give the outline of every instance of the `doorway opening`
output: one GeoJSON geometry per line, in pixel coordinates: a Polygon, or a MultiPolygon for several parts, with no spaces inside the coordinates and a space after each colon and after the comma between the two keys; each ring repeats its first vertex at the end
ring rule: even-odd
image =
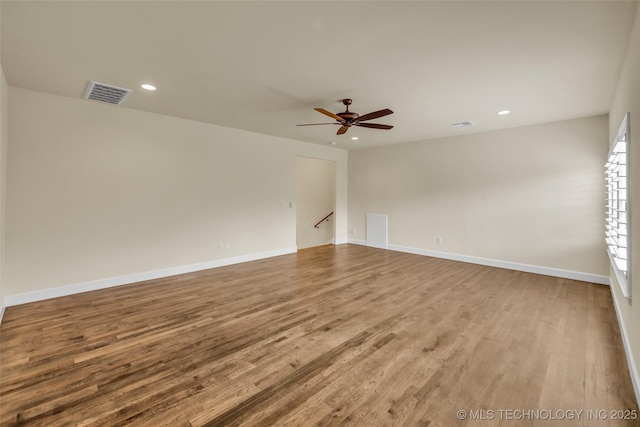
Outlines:
{"type": "Polygon", "coordinates": [[[336,177],[336,162],[304,157],[297,157],[297,186],[296,190],[297,202],[297,214],[296,244],[299,249],[335,243],[335,227],[336,177]]]}

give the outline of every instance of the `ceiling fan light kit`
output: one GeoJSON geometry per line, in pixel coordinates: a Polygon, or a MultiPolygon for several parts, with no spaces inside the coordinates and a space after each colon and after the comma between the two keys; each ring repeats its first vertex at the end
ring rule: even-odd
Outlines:
{"type": "Polygon", "coordinates": [[[335,114],[322,108],[313,108],[317,111],[336,120],[337,122],[327,123],[300,124],[296,126],[331,125],[341,125],[337,132],[337,135],[342,135],[348,131],[351,126],[358,126],[376,129],[388,130],[394,127],[390,125],[371,123],[363,123],[363,122],[385,116],[393,113],[393,111],[389,109],[378,110],[361,116],[357,113],[349,111],[349,107],[352,103],[352,99],[342,99],[341,101],[347,109],[343,112],[335,114]]]}

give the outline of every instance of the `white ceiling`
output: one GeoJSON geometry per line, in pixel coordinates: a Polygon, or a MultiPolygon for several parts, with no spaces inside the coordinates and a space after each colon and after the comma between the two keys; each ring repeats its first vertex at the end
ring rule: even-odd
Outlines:
{"type": "Polygon", "coordinates": [[[81,99],[90,79],[135,90],[122,108],[137,109],[321,144],[337,141],[337,146],[348,149],[406,142],[608,113],[624,54],[637,2],[613,1],[462,2],[342,1],[198,1],[81,1],[2,1],[1,8],[2,67],[10,85],[81,99]],[[352,110],[362,114],[390,107],[396,114],[370,121],[396,126],[391,131],[353,128],[345,135],[336,137],[337,126],[295,127],[300,123],[319,123],[332,121],[312,109],[317,106],[335,112],[344,111],[339,99],[353,98],[352,110]],[[473,120],[475,127],[452,129],[450,123],[473,120]],[[147,92],[138,87],[147,81],[158,86],[157,92],[147,92]],[[497,110],[511,109],[509,116],[497,116],[497,110]]]}

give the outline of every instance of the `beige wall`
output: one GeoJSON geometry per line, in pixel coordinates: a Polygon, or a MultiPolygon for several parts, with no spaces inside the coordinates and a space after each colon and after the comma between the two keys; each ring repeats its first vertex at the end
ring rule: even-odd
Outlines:
{"type": "Polygon", "coordinates": [[[6,184],[8,131],[8,87],[1,65],[0,68],[0,307],[2,307],[4,298],[6,292],[3,278],[4,274],[5,244],[6,195],[6,184]]]}
{"type": "Polygon", "coordinates": [[[607,116],[594,117],[400,145],[352,151],[349,157],[349,230],[357,230],[350,237],[365,240],[365,214],[380,213],[389,215],[389,244],[394,245],[607,276],[609,269],[603,239],[604,204],[603,167],[607,152],[607,116]],[[437,244],[437,237],[442,237],[442,244],[437,244]]]}
{"type": "MultiPolygon", "coordinates": [[[[2,317],[5,291],[3,283],[3,275],[4,271],[3,267],[4,261],[5,226],[6,174],[6,166],[8,135],[8,88],[4,73],[0,63],[0,318],[2,317]]],[[[0,3],[0,13],[2,8],[0,3]]]]}
{"type": "Polygon", "coordinates": [[[332,216],[317,227],[313,227],[317,222],[334,210],[335,200],[335,177],[336,173],[335,162],[304,157],[298,157],[297,162],[297,228],[296,241],[298,249],[322,245],[330,243],[334,234],[334,221],[332,216]]]}
{"type": "Polygon", "coordinates": [[[613,140],[624,114],[630,111],[631,135],[630,159],[631,195],[630,203],[632,215],[631,263],[632,301],[626,300],[623,296],[613,271],[611,275],[613,283],[612,290],[619,309],[619,314],[626,330],[631,352],[635,362],[636,369],[640,369],[640,33],[640,6],[636,11],[635,20],[625,59],[610,112],[609,141],[613,140]]]}
{"type": "Polygon", "coordinates": [[[245,255],[295,248],[296,220],[296,158],[301,155],[331,160],[337,163],[338,211],[338,239],[346,240],[347,151],[96,103],[10,87],[10,116],[8,172],[5,295],[12,295],[107,278],[245,255]]]}

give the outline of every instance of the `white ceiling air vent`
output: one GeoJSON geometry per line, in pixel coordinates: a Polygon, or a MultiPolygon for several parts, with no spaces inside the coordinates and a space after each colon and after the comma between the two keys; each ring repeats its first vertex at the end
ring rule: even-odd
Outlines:
{"type": "Polygon", "coordinates": [[[84,96],[85,99],[88,99],[116,105],[122,105],[127,98],[133,91],[129,89],[122,88],[94,81],[90,81],[84,96]]]}
{"type": "Polygon", "coordinates": [[[474,125],[476,124],[470,121],[466,121],[464,122],[454,123],[449,126],[451,126],[455,128],[470,126],[474,125]]]}

